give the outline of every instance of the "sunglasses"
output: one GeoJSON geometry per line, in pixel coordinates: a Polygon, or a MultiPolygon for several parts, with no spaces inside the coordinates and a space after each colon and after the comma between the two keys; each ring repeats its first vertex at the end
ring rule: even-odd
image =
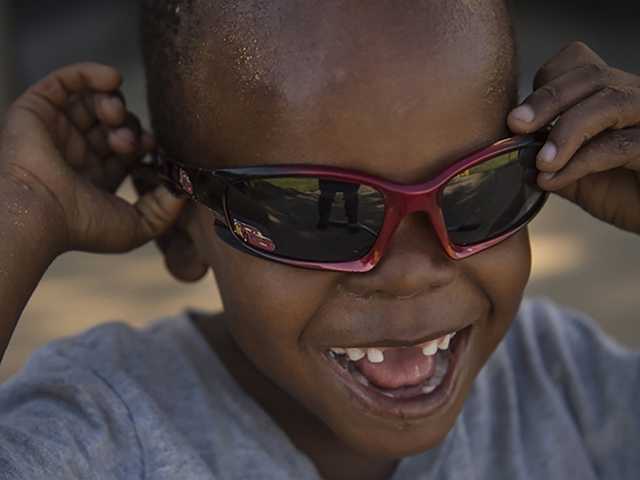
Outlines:
{"type": "Polygon", "coordinates": [[[208,207],[214,214],[216,233],[230,246],[263,258],[298,267],[343,272],[365,272],[373,269],[383,256],[395,231],[407,215],[417,212],[427,213],[442,248],[451,259],[459,260],[483,251],[507,239],[524,227],[540,212],[548,196],[537,184],[536,158],[548,134],[548,128],[535,134],[504,139],[461,159],[427,182],[413,185],[399,184],[352,170],[311,165],[273,165],[215,169],[204,169],[175,162],[162,152],[156,153],[150,162],[173,192],[184,194],[208,207]]]}

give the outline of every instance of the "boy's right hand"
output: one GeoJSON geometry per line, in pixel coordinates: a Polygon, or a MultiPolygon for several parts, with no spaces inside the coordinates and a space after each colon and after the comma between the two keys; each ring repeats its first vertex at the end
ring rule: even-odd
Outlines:
{"type": "Polygon", "coordinates": [[[154,138],[142,131],[137,118],[127,111],[118,90],[122,79],[114,68],[96,64],[77,64],[56,71],[29,89],[9,108],[0,137],[0,203],[26,213],[32,208],[42,209],[39,216],[46,219],[47,236],[57,254],[72,250],[106,253],[119,253],[129,251],[163,234],[177,220],[186,200],[173,197],[163,186],[142,197],[134,206],[114,194],[123,181],[139,165],[139,160],[154,149],[154,138]]]}

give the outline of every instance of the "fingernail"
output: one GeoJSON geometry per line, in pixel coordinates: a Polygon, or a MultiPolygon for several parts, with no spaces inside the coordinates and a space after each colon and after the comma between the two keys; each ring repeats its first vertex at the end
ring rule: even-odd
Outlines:
{"type": "Polygon", "coordinates": [[[546,181],[552,180],[556,175],[556,173],[554,172],[549,172],[541,174],[541,178],[546,181]]]}
{"type": "Polygon", "coordinates": [[[550,163],[554,161],[557,156],[558,151],[556,146],[552,142],[547,142],[539,152],[538,157],[542,162],[546,163],[550,163]]]}
{"type": "Polygon", "coordinates": [[[514,109],[511,113],[511,117],[517,120],[527,123],[531,123],[535,118],[535,114],[532,108],[528,105],[524,104],[514,109]]]}
{"type": "Polygon", "coordinates": [[[123,104],[121,100],[117,97],[109,97],[105,99],[105,105],[108,109],[112,111],[116,111],[122,108],[123,108],[123,104]]]}
{"type": "Polygon", "coordinates": [[[130,129],[126,128],[121,128],[114,131],[113,133],[119,140],[128,144],[128,145],[135,146],[136,144],[136,139],[134,133],[130,129]]]}

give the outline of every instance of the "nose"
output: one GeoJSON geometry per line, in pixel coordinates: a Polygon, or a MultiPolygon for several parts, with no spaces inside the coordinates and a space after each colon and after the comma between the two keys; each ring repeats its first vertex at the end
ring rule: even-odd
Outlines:
{"type": "Polygon", "coordinates": [[[363,297],[380,296],[399,298],[409,298],[431,290],[440,289],[453,282],[458,273],[459,264],[445,253],[426,214],[421,212],[412,214],[406,217],[395,232],[383,257],[372,271],[347,275],[341,286],[349,292],[363,297]]]}

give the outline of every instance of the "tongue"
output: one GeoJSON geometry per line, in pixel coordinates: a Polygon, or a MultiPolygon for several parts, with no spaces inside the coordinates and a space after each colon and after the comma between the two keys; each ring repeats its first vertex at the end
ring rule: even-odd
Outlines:
{"type": "Polygon", "coordinates": [[[393,389],[418,385],[424,382],[433,375],[435,368],[435,355],[427,357],[422,352],[420,348],[392,348],[384,351],[384,362],[377,364],[369,362],[366,357],[355,364],[359,371],[373,384],[381,388],[388,389],[393,389]]]}

